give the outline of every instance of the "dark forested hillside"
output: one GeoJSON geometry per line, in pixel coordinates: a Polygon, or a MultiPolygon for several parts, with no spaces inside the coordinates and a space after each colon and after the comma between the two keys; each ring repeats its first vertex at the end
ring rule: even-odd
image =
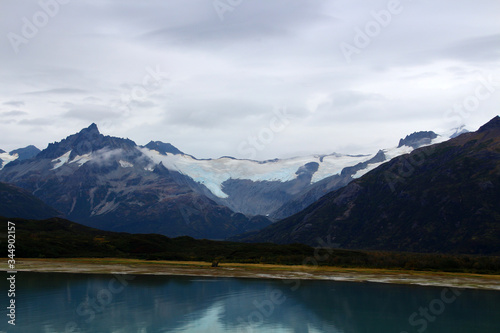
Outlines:
{"type": "Polygon", "coordinates": [[[10,217],[31,218],[40,218],[40,219],[52,217],[61,216],[59,212],[25,190],[9,184],[0,182],[0,216],[10,217]]]}
{"type": "Polygon", "coordinates": [[[500,254],[500,117],[497,116],[476,132],[467,133],[443,143],[418,149],[409,154],[398,157],[384,164],[343,188],[327,195],[301,212],[257,232],[237,238],[248,242],[303,243],[316,246],[319,238],[327,236],[334,238],[339,247],[351,249],[367,249],[422,252],[465,253],[500,254]]]}

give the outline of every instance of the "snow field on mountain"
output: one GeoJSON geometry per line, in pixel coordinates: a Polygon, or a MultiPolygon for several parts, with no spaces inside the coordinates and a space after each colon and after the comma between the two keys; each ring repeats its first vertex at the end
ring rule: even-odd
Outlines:
{"type": "Polygon", "coordinates": [[[313,176],[312,183],[316,182],[329,176],[340,173],[344,167],[351,166],[369,159],[374,155],[356,156],[341,155],[335,154],[322,157],[318,156],[310,156],[260,162],[251,160],[239,160],[226,157],[210,160],[199,160],[187,155],[171,154],[163,155],[156,151],[145,148],[140,148],[141,151],[150,158],[156,164],[162,163],[167,169],[177,171],[192,178],[195,181],[204,185],[215,195],[221,198],[226,198],[227,194],[223,192],[222,185],[227,179],[247,179],[255,182],[260,181],[279,181],[284,182],[292,180],[297,177],[296,173],[299,168],[310,162],[315,162],[319,164],[319,169],[313,176]]]}
{"type": "MultiPolygon", "coordinates": [[[[163,154],[145,147],[136,147],[145,157],[151,160],[151,164],[145,166],[145,170],[152,171],[157,164],[162,163],[167,169],[178,172],[205,186],[215,195],[221,198],[229,197],[223,190],[223,183],[229,179],[248,180],[255,182],[272,181],[286,182],[297,178],[297,171],[306,164],[314,162],[318,164],[318,170],[312,175],[311,184],[331,176],[339,174],[344,168],[354,166],[372,159],[375,155],[344,155],[335,153],[328,155],[318,155],[263,161],[243,160],[226,157],[215,159],[197,159],[190,155],[169,153],[163,154]]],[[[109,150],[104,149],[79,156],[77,156],[70,160],[71,150],[51,161],[54,163],[52,170],[58,169],[65,164],[77,163],[78,167],[92,160],[97,163],[108,161],[113,157],[117,160],[122,168],[129,168],[134,167],[133,161],[127,161],[121,149],[109,150]]],[[[395,157],[412,152],[413,148],[406,146],[383,149],[387,161],[395,157]]],[[[352,178],[358,178],[382,164],[383,162],[370,164],[364,169],[354,174],[352,178]]],[[[432,140],[432,144],[446,141],[450,136],[444,135],[432,140]]],[[[0,157],[5,156],[5,161],[15,160],[18,156],[1,153],[0,157]]]]}
{"type": "MultiPolygon", "coordinates": [[[[357,171],[353,176],[354,179],[360,178],[367,173],[376,168],[382,164],[394,158],[402,155],[411,153],[414,149],[411,147],[405,146],[400,147],[395,147],[387,149],[382,149],[386,158],[386,160],[382,162],[370,164],[364,169],[357,171]]],[[[440,143],[449,140],[449,136],[441,136],[441,135],[434,139],[433,139],[429,145],[440,143]]],[[[427,146],[426,144],[421,147],[427,146]]]]}
{"type": "Polygon", "coordinates": [[[17,154],[11,155],[9,153],[5,152],[6,153],[0,153],[0,159],[3,160],[3,164],[0,166],[0,170],[7,164],[17,159],[18,157],[18,155],[17,154]]]}

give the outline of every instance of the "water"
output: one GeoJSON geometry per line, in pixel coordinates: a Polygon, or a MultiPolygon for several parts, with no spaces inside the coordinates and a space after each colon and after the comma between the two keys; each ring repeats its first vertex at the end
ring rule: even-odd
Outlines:
{"type": "MultiPolygon", "coordinates": [[[[186,332],[381,332],[387,333],[442,332],[500,332],[500,292],[382,284],[322,281],[293,281],[163,276],[149,276],[97,275],[19,272],[16,278],[16,327],[8,325],[6,315],[0,321],[0,332],[44,333],[61,332],[111,332],[115,333],[186,332]]],[[[8,290],[4,280],[0,285],[1,290],[8,290]]],[[[9,301],[3,296],[3,307],[9,301]]]]}

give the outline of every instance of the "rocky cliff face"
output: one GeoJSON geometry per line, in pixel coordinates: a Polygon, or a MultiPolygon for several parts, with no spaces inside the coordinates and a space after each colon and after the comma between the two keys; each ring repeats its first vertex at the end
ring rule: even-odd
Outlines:
{"type": "Polygon", "coordinates": [[[406,146],[414,148],[416,148],[420,147],[424,145],[430,144],[433,139],[437,138],[437,134],[431,131],[422,131],[420,132],[416,132],[409,135],[404,138],[405,139],[400,139],[398,147],[406,146]]]}

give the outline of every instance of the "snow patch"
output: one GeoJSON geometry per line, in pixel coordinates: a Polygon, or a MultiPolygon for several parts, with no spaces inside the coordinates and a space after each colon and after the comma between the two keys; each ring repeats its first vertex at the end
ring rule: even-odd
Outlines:
{"type": "Polygon", "coordinates": [[[120,164],[122,168],[126,168],[133,167],[133,164],[123,160],[119,160],[119,164],[120,164]]]}
{"type": "Polygon", "coordinates": [[[96,216],[101,215],[114,211],[119,205],[119,203],[115,202],[115,200],[111,201],[108,201],[100,204],[96,207],[94,209],[91,213],[91,216],[96,216]]]}
{"type": "MultiPolygon", "coordinates": [[[[400,147],[394,147],[387,149],[383,149],[384,154],[386,157],[386,161],[382,162],[370,164],[364,169],[357,171],[353,176],[354,179],[360,178],[367,173],[384,163],[391,160],[396,157],[407,154],[411,153],[414,149],[405,145],[400,147]]],[[[423,145],[416,149],[448,141],[453,133],[449,132],[451,133],[447,133],[439,135],[428,144],[423,145]]]]}
{"type": "Polygon", "coordinates": [[[70,150],[58,158],[52,160],[53,163],[55,163],[54,167],[50,170],[54,170],[59,168],[63,165],[68,162],[70,154],[71,154],[71,150],[70,150]]]}
{"type": "Polygon", "coordinates": [[[83,155],[79,155],[74,158],[70,160],[69,161],[70,155],[72,151],[70,150],[58,158],[52,160],[52,163],[56,163],[52,169],[53,170],[60,168],[62,165],[75,163],[80,167],[84,164],[92,160],[92,153],[85,154],[83,155]]]}
{"type": "Polygon", "coordinates": [[[4,153],[0,153],[0,159],[3,160],[3,164],[0,166],[0,170],[4,168],[2,167],[5,167],[5,165],[17,159],[18,158],[18,154],[16,154],[10,155],[10,154],[6,152],[4,153]]]}
{"type": "Polygon", "coordinates": [[[356,179],[361,177],[379,166],[384,163],[388,161],[386,160],[387,161],[376,163],[368,164],[368,166],[364,169],[359,170],[353,175],[352,176],[353,179],[356,179]]]}
{"type": "Polygon", "coordinates": [[[90,153],[86,154],[77,156],[72,160],[68,163],[77,163],[79,167],[88,162],[92,160],[92,153],[90,153]]]}
{"type": "Polygon", "coordinates": [[[376,155],[371,155],[353,156],[349,155],[334,154],[322,157],[322,162],[318,160],[319,164],[319,168],[317,172],[313,175],[312,179],[312,183],[314,183],[333,175],[340,174],[343,169],[347,167],[353,166],[359,163],[365,162],[374,157],[376,155]]]}

